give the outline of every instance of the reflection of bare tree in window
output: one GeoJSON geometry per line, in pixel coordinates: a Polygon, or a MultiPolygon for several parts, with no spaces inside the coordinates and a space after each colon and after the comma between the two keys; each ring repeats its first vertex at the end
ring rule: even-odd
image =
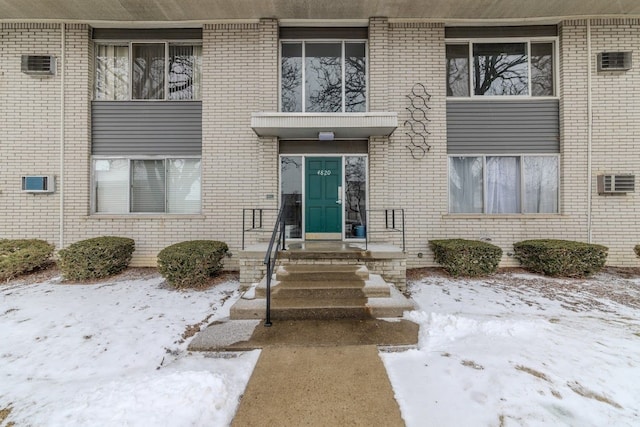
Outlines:
{"type": "Polygon", "coordinates": [[[281,89],[282,97],[282,104],[281,108],[283,112],[301,112],[302,110],[301,90],[302,86],[302,61],[301,57],[285,58],[283,56],[282,61],[281,89]]]}
{"type": "Polygon", "coordinates": [[[302,158],[298,156],[286,156],[281,158],[281,176],[282,202],[286,208],[283,213],[285,220],[285,224],[289,226],[293,226],[289,233],[289,237],[297,238],[301,237],[302,223],[302,158]]]}
{"type": "Polygon", "coordinates": [[[553,96],[553,43],[531,43],[531,68],[532,96],[553,96]]]}
{"type": "Polygon", "coordinates": [[[305,104],[304,111],[311,112],[355,112],[366,111],[366,55],[365,42],[332,43],[300,42],[300,43],[282,43],[281,76],[281,111],[286,112],[302,112],[302,76],[304,67],[305,81],[305,104]],[[341,63],[344,56],[345,64],[341,63]]]}
{"type": "Polygon", "coordinates": [[[342,90],[341,57],[306,57],[306,86],[307,96],[306,111],[313,112],[338,112],[342,111],[342,90]]]}
{"type": "Polygon", "coordinates": [[[364,157],[347,157],[345,163],[345,181],[346,185],[345,198],[345,212],[347,224],[358,225],[366,225],[365,211],[366,207],[366,165],[364,157]]]}
{"type": "Polygon", "coordinates": [[[365,47],[364,43],[345,43],[345,112],[362,112],[366,111],[366,62],[365,47]]]}
{"type": "Polygon", "coordinates": [[[164,44],[133,44],[133,99],[164,99],[164,88],[165,66],[164,44]]]}
{"type": "Polygon", "coordinates": [[[201,51],[201,46],[170,45],[169,50],[169,72],[168,77],[169,99],[174,100],[193,100],[200,99],[201,51]]]}
{"type": "Polygon", "coordinates": [[[469,49],[468,44],[462,45],[454,45],[446,45],[447,75],[447,96],[469,96],[469,49]]]}
{"type": "Polygon", "coordinates": [[[102,45],[96,45],[96,64],[95,95],[95,100],[128,100],[129,76],[128,70],[129,66],[128,46],[102,45]]]}
{"type": "Polygon", "coordinates": [[[478,43],[473,45],[474,75],[474,94],[479,95],[528,95],[528,60],[525,43],[478,43]]]}

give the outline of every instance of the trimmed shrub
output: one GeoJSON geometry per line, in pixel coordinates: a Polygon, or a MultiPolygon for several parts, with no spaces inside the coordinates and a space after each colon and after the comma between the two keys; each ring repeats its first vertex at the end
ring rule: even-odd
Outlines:
{"type": "Polygon", "coordinates": [[[14,240],[4,239],[0,239],[0,280],[7,280],[42,267],[47,264],[54,250],[54,246],[43,240],[31,239],[20,239],[14,240]]]}
{"type": "Polygon", "coordinates": [[[103,236],[79,241],[58,252],[59,259],[58,264],[64,278],[68,280],[82,280],[102,278],[116,274],[127,268],[135,248],[135,241],[129,238],[112,236],[103,236]]]}
{"type": "Polygon", "coordinates": [[[184,241],[164,248],[158,255],[158,270],[171,286],[178,288],[197,288],[207,286],[209,278],[215,276],[221,269],[223,265],[222,260],[229,250],[225,242],[206,240],[184,241]]]}
{"type": "Polygon", "coordinates": [[[498,247],[492,244],[481,241],[458,239],[449,239],[447,240],[433,240],[429,242],[430,247],[434,253],[435,261],[442,265],[445,270],[453,276],[481,276],[495,273],[502,256],[502,250],[498,247]]]}
{"type": "Polygon", "coordinates": [[[574,277],[578,278],[589,276],[601,270],[605,264],[608,250],[605,246],[572,241],[547,239],[549,240],[530,240],[514,243],[515,256],[527,270],[551,276],[574,277]]]}
{"type": "Polygon", "coordinates": [[[634,247],[634,250],[637,256],[640,257],[640,244],[634,247]]]}

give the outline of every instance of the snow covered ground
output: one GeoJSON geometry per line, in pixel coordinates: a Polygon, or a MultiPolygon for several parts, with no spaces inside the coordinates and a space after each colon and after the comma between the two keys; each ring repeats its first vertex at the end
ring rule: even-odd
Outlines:
{"type": "MultiPolygon", "coordinates": [[[[596,280],[557,280],[533,275],[508,273],[484,280],[456,280],[430,273],[428,277],[410,283],[410,290],[420,309],[406,315],[421,325],[419,349],[398,353],[381,353],[407,426],[639,426],[640,420],[640,281],[601,273],[596,280]]],[[[228,316],[230,306],[238,298],[237,281],[224,282],[209,290],[182,292],[168,289],[156,273],[86,285],[59,283],[59,278],[35,284],[0,284],[0,427],[14,421],[17,426],[228,426],[260,353],[256,351],[232,356],[192,354],[185,350],[191,335],[200,326],[228,316]]]]}
{"type": "Polygon", "coordinates": [[[421,325],[419,349],[400,353],[381,353],[406,424],[414,426],[639,426],[640,419],[640,279],[625,279],[602,273],[594,280],[560,280],[525,274],[508,274],[485,280],[454,280],[439,276],[425,278],[410,284],[409,289],[420,308],[406,316],[421,325]]]}
{"type": "Polygon", "coordinates": [[[182,335],[207,318],[206,323],[228,316],[229,307],[238,296],[238,282],[226,282],[206,291],[180,292],[166,288],[161,277],[155,274],[135,280],[121,280],[88,285],[62,284],[56,279],[44,283],[0,285],[0,410],[11,411],[2,426],[12,421],[17,425],[52,426],[224,426],[230,423],[260,351],[239,354],[235,357],[195,354],[185,351],[189,338],[182,335]]]}

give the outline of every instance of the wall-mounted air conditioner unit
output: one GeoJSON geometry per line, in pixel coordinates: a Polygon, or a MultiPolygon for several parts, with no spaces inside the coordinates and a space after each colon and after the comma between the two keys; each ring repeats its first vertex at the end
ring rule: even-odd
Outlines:
{"type": "Polygon", "coordinates": [[[31,175],[29,176],[22,176],[22,191],[29,193],[50,193],[54,192],[55,188],[55,180],[54,176],[31,175]]]}
{"type": "Polygon", "coordinates": [[[598,54],[598,71],[625,71],[631,69],[632,65],[632,52],[629,51],[625,52],[603,52],[598,54]]]}
{"type": "Polygon", "coordinates": [[[597,175],[597,189],[599,194],[621,194],[633,192],[635,191],[635,175],[624,174],[626,175],[597,175]]]}
{"type": "Polygon", "coordinates": [[[54,75],[56,71],[56,64],[55,57],[50,55],[22,55],[21,60],[21,71],[26,74],[35,75],[54,75]]]}

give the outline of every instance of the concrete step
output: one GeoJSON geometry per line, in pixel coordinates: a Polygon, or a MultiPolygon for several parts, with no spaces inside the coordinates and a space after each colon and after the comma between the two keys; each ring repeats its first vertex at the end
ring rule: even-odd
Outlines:
{"type": "Polygon", "coordinates": [[[367,280],[369,277],[369,272],[366,266],[354,265],[309,264],[299,265],[294,265],[278,266],[275,276],[277,281],[298,281],[302,282],[311,281],[338,281],[367,280]]]}
{"type": "Polygon", "coordinates": [[[399,291],[395,287],[391,286],[390,289],[390,296],[382,298],[368,298],[367,305],[372,317],[377,318],[385,318],[402,317],[405,311],[412,311],[416,308],[412,300],[408,299],[399,291]]]}
{"type": "Polygon", "coordinates": [[[382,297],[390,297],[390,290],[393,286],[386,282],[380,275],[376,274],[370,274],[369,279],[365,281],[365,285],[363,289],[364,294],[367,298],[382,297]]]}
{"type": "MultiPolygon", "coordinates": [[[[358,297],[386,297],[390,296],[389,286],[380,275],[370,274],[367,281],[357,280],[331,281],[278,281],[274,279],[271,284],[272,288],[272,296],[277,296],[279,298],[295,298],[306,297],[310,298],[337,297],[351,298],[358,297]]],[[[266,277],[256,286],[256,297],[262,298],[266,298],[266,277]]]]}
{"type": "MultiPolygon", "coordinates": [[[[343,318],[365,318],[369,317],[382,318],[402,317],[404,312],[415,309],[413,302],[405,297],[394,287],[389,287],[390,297],[375,297],[359,299],[343,299],[338,302],[333,299],[320,299],[313,301],[306,300],[302,303],[298,303],[298,299],[272,299],[272,317],[283,319],[320,319],[343,318]]],[[[252,299],[240,299],[230,308],[230,316],[231,320],[240,319],[264,319],[266,311],[266,299],[257,297],[252,299]]]]}
{"type": "Polygon", "coordinates": [[[337,299],[342,298],[342,299],[365,298],[363,290],[363,283],[358,286],[349,286],[331,287],[324,285],[324,282],[318,282],[318,286],[301,286],[297,284],[288,285],[282,284],[275,289],[272,295],[273,298],[278,300],[285,299],[302,299],[313,300],[329,298],[337,299]]]}
{"type": "Polygon", "coordinates": [[[371,317],[366,307],[367,298],[316,298],[312,299],[302,298],[291,298],[277,299],[272,299],[271,314],[271,318],[282,320],[289,319],[293,320],[306,319],[340,319],[344,318],[357,319],[363,319],[371,317]]]}
{"type": "MultiPolygon", "coordinates": [[[[372,318],[366,306],[367,298],[328,298],[311,300],[295,298],[279,299],[272,299],[271,314],[272,319],[299,319],[359,319],[372,318]]],[[[230,308],[230,316],[231,320],[246,319],[264,319],[266,315],[266,300],[262,298],[258,298],[251,300],[240,299],[230,308]]]]}
{"type": "MultiPolygon", "coordinates": [[[[276,319],[363,319],[373,317],[383,318],[390,317],[401,317],[405,311],[414,309],[413,303],[405,297],[379,275],[370,274],[366,266],[356,265],[304,264],[278,266],[271,284],[271,318],[276,319]]],[[[266,312],[266,277],[246,294],[230,308],[231,319],[264,319],[266,312]]]]}

